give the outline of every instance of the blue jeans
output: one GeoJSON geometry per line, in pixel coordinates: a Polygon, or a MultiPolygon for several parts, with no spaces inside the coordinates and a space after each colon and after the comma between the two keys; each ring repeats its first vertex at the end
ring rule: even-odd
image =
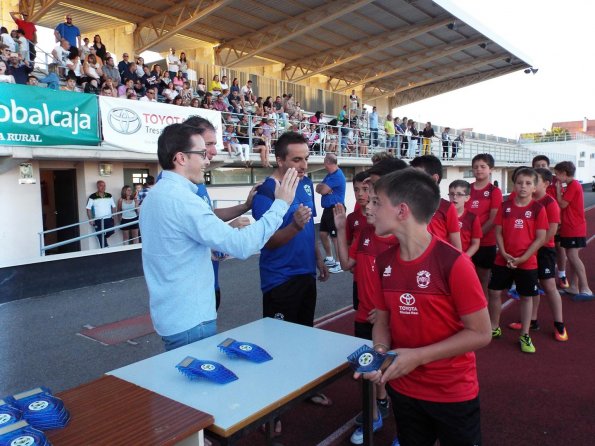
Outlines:
{"type": "Polygon", "coordinates": [[[217,320],[212,320],[210,321],[206,321],[186,331],[168,336],[162,336],[166,352],[169,351],[215,335],[217,331],[217,320]]]}

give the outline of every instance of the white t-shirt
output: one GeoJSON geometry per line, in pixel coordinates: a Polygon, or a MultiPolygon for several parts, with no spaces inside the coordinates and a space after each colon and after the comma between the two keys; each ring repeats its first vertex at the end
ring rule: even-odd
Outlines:
{"type": "Polygon", "coordinates": [[[112,195],[106,192],[103,198],[99,197],[96,192],[89,197],[86,209],[93,210],[93,215],[95,219],[99,219],[108,218],[112,216],[112,209],[116,207],[112,195]]]}
{"type": "Polygon", "coordinates": [[[57,45],[55,48],[55,52],[56,52],[58,58],[57,63],[59,63],[61,67],[66,67],[68,61],[68,57],[71,51],[64,49],[61,45],[57,45]]]}
{"type": "Polygon", "coordinates": [[[4,33],[0,35],[1,37],[2,43],[3,43],[8,46],[11,52],[15,52],[16,50],[16,44],[12,37],[8,33],[4,33]]]}
{"type": "Polygon", "coordinates": [[[171,54],[167,56],[168,64],[168,71],[177,73],[179,70],[179,63],[180,63],[179,59],[176,55],[172,54],[171,54]]]}

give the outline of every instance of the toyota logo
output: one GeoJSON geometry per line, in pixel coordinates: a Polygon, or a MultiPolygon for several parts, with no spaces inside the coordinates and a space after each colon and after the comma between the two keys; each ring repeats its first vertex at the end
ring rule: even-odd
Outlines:
{"type": "Polygon", "coordinates": [[[135,134],[141,127],[141,119],[134,111],[126,108],[116,108],[109,111],[108,118],[107,120],[110,126],[116,132],[126,135],[135,134]]]}
{"type": "Polygon", "coordinates": [[[402,304],[407,306],[411,306],[415,304],[415,297],[412,295],[408,293],[404,293],[406,294],[401,295],[399,299],[402,304]]]}

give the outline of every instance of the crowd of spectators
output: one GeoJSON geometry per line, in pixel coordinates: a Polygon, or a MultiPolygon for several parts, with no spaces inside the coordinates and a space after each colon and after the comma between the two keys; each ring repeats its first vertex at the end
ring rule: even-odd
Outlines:
{"type": "MultiPolygon", "coordinates": [[[[209,109],[222,112],[224,130],[224,149],[230,157],[237,156],[248,165],[251,143],[253,152],[260,153],[262,164],[268,167],[268,157],[273,143],[283,131],[295,131],[304,134],[313,153],[331,152],[346,156],[368,156],[370,151],[386,150],[396,157],[411,158],[417,155],[431,153],[431,139],[441,140],[442,159],[454,159],[464,141],[464,135],[460,134],[453,140],[447,127],[438,138],[429,122],[421,131],[412,119],[387,116],[384,122],[384,132],[379,132],[379,117],[375,106],[369,114],[362,106],[354,89],[351,93],[348,104],[343,106],[336,118],[323,116],[321,110],[312,114],[303,110],[299,101],[290,92],[281,96],[263,98],[256,94],[251,79],[241,86],[239,79],[216,75],[208,83],[200,76],[194,87],[188,76],[188,60],[184,51],[177,55],[175,48],[170,48],[165,67],[156,63],[148,65],[141,56],[132,57],[125,51],[118,62],[103,43],[100,35],[95,35],[91,43],[88,37],[83,38],[71,15],[67,14],[64,22],[56,26],[54,33],[56,44],[51,54],[53,60],[49,68],[50,73],[40,80],[51,88],[147,102],[163,102],[179,106],[209,109]]],[[[36,33],[35,26],[26,20],[27,14],[11,13],[18,27],[9,34],[5,27],[0,28],[0,82],[39,85],[38,77],[32,75],[36,33]]]]}

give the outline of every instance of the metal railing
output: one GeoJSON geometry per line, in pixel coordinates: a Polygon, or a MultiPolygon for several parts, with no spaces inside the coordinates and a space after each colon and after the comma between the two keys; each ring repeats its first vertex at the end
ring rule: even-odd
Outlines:
{"type": "MultiPolygon", "coordinates": [[[[45,256],[47,251],[84,240],[92,237],[96,237],[118,229],[122,230],[139,222],[135,221],[122,224],[122,223],[106,229],[104,226],[104,219],[101,219],[101,230],[97,231],[93,225],[93,232],[88,234],[81,235],[67,240],[55,243],[49,245],[45,245],[45,235],[76,227],[89,227],[89,224],[100,219],[91,219],[80,222],[49,230],[38,232],[40,247],[40,256],[45,256]]],[[[139,236],[110,246],[124,246],[126,242],[140,239],[140,236],[139,236]]],[[[110,216],[113,218],[124,213],[130,211],[128,210],[114,213],[110,216]]],[[[138,212],[141,208],[139,207],[133,209],[138,212]]],[[[102,244],[100,243],[100,248],[102,244]]]]}

